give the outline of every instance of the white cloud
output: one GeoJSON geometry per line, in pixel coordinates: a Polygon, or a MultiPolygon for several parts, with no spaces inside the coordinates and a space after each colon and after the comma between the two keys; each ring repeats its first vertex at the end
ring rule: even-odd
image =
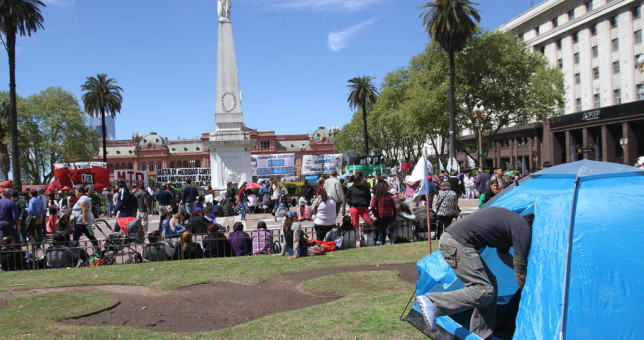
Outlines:
{"type": "Polygon", "coordinates": [[[350,11],[354,11],[382,1],[383,0],[274,0],[275,6],[283,8],[304,9],[308,8],[311,9],[324,9],[332,11],[337,10],[350,11]]]}
{"type": "Polygon", "coordinates": [[[362,23],[352,26],[344,30],[336,32],[330,32],[328,36],[328,40],[327,44],[330,49],[335,52],[340,50],[344,48],[348,45],[350,39],[360,31],[375,22],[378,19],[372,19],[362,23]]]}

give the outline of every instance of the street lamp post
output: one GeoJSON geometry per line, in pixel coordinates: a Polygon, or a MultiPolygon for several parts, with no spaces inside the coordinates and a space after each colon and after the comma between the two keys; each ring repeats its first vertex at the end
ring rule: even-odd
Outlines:
{"type": "Polygon", "coordinates": [[[479,167],[483,167],[482,143],[482,118],[484,111],[484,106],[480,103],[475,106],[475,107],[473,112],[476,118],[475,125],[478,131],[478,159],[479,167]]]}
{"type": "Polygon", "coordinates": [[[619,141],[620,144],[623,150],[623,160],[624,164],[627,164],[628,160],[626,156],[626,149],[628,145],[628,138],[621,138],[619,141]]]}

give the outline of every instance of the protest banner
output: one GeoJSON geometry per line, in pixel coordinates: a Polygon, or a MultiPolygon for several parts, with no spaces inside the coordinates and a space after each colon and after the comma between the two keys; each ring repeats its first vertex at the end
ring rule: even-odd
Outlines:
{"type": "Polygon", "coordinates": [[[384,174],[386,170],[384,166],[384,159],[382,155],[371,155],[373,156],[359,157],[350,157],[348,167],[350,171],[361,170],[363,175],[384,174]]]}
{"type": "Polygon", "coordinates": [[[92,188],[97,191],[103,189],[109,185],[109,174],[106,162],[75,162],[71,163],[56,163],[53,165],[54,169],[54,176],[60,186],[66,186],[81,185],[92,188]]]}
{"type": "Polygon", "coordinates": [[[342,172],[343,154],[326,154],[324,155],[304,155],[302,162],[302,175],[307,176],[323,174],[331,174],[331,172],[335,170],[339,172],[342,172]]]}
{"type": "Polygon", "coordinates": [[[251,163],[253,170],[253,176],[270,176],[295,175],[295,153],[285,153],[283,154],[277,154],[255,155],[251,155],[251,163]]]}
{"type": "Polygon", "coordinates": [[[148,186],[148,176],[147,171],[127,170],[114,170],[114,176],[115,180],[122,179],[125,181],[127,187],[130,188],[134,185],[144,188],[148,186]]]}
{"type": "Polygon", "coordinates": [[[192,184],[196,186],[205,187],[211,183],[211,168],[164,168],[157,170],[156,183],[159,184],[163,184],[167,182],[171,182],[179,186],[184,184],[188,179],[192,180],[192,184]]]}

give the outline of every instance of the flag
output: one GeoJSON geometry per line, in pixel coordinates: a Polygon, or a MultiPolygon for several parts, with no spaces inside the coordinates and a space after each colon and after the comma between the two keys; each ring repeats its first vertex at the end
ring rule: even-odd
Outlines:
{"type": "Polygon", "coordinates": [[[505,163],[506,169],[507,170],[513,170],[511,163],[506,161],[505,163]]]}
{"type": "Polygon", "coordinates": [[[427,169],[429,174],[432,175],[434,174],[434,170],[432,165],[428,160],[427,162],[427,169]]]}
{"type": "Polygon", "coordinates": [[[460,171],[460,167],[458,163],[454,157],[452,157],[449,161],[447,165],[447,169],[448,173],[455,172],[455,173],[459,173],[460,171]]]}
{"type": "Polygon", "coordinates": [[[441,172],[445,171],[445,169],[440,158],[439,157],[439,162],[440,170],[441,172]]]}
{"type": "Polygon", "coordinates": [[[415,198],[419,196],[425,195],[429,193],[429,181],[428,179],[429,175],[428,168],[428,164],[427,160],[425,156],[421,156],[413,170],[409,178],[409,182],[415,182],[420,181],[420,184],[416,190],[413,197],[415,198]]]}
{"type": "Polygon", "coordinates": [[[472,169],[476,168],[475,160],[468,155],[467,157],[468,159],[468,164],[470,169],[472,169]]]}

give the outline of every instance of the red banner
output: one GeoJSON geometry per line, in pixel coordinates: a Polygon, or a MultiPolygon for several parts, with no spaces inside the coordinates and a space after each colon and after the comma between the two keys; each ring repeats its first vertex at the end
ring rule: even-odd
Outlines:
{"type": "Polygon", "coordinates": [[[93,187],[96,192],[102,190],[109,185],[109,174],[106,162],[75,162],[73,163],[58,163],[54,164],[54,176],[60,186],[71,186],[80,184],[86,186],[93,187]]]}

